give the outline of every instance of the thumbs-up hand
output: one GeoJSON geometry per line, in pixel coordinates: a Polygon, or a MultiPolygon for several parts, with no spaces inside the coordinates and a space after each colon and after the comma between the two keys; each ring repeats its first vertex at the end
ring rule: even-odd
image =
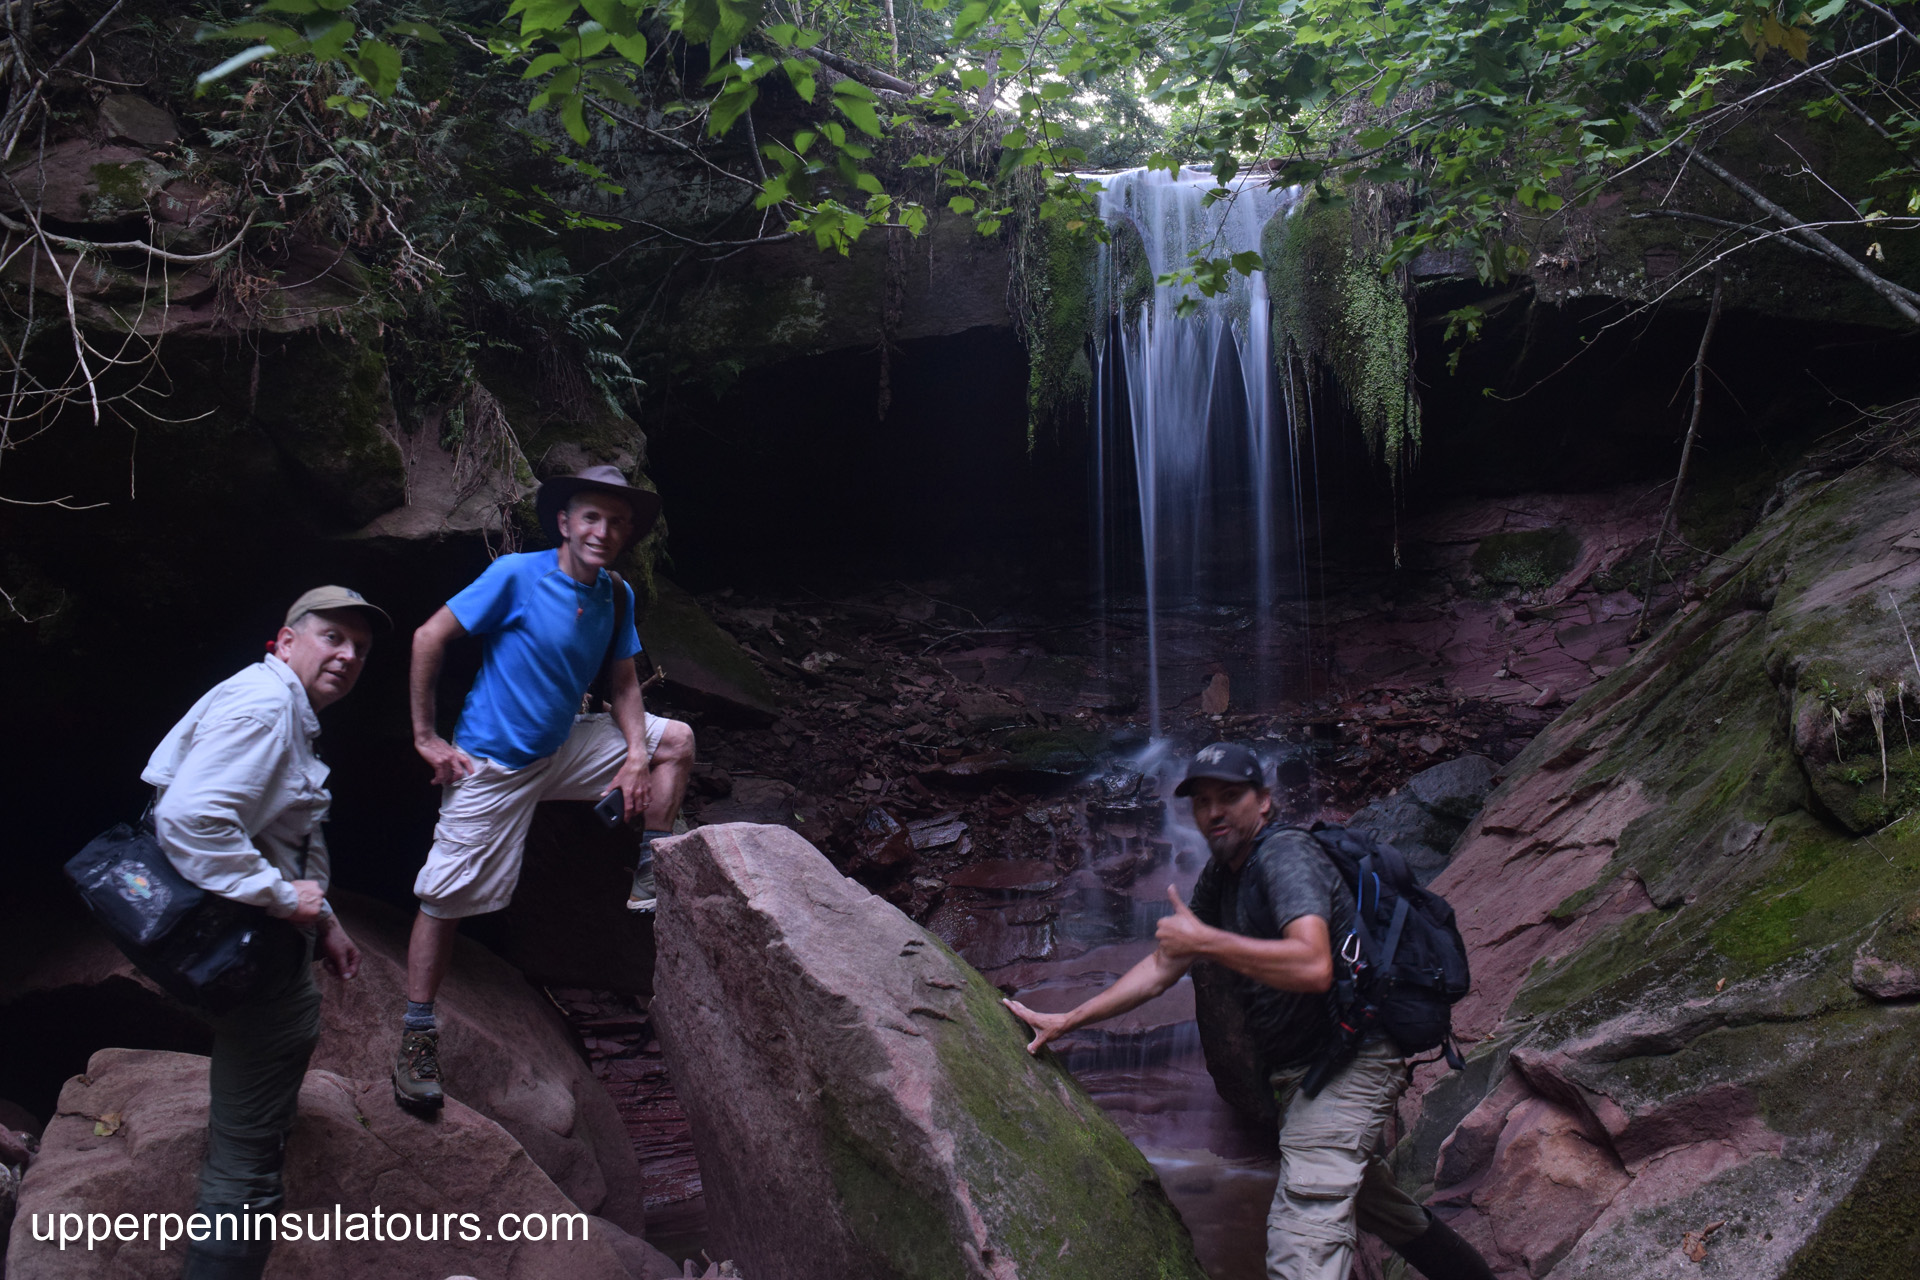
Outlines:
{"type": "Polygon", "coordinates": [[[1162,918],[1155,927],[1159,949],[1170,958],[1181,959],[1201,954],[1207,939],[1214,931],[1198,919],[1181,898],[1175,886],[1169,885],[1167,891],[1174,913],[1162,918]]]}

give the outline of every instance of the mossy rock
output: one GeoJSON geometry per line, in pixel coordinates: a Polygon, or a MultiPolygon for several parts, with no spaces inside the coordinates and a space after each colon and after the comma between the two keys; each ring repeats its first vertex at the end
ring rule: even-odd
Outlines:
{"type": "MultiPolygon", "coordinates": [[[[1908,753],[1894,710],[1882,715],[1888,753],[1885,796],[1866,690],[1891,691],[1913,673],[1890,593],[1909,617],[1920,615],[1920,555],[1893,549],[1920,507],[1920,478],[1878,463],[1823,482],[1784,486],[1772,512],[1696,583],[1695,598],[1625,667],[1587,692],[1512,763],[1490,806],[1526,787],[1545,813],[1582,798],[1632,787],[1636,816],[1614,835],[1612,856],[1587,883],[1568,884],[1543,927],[1583,939],[1535,962],[1505,1012],[1492,1055],[1548,1062],[1606,1115],[1682,1114],[1699,1099],[1743,1097],[1758,1111],[1745,1139],[1709,1132],[1701,1140],[1750,1141],[1748,1153],[1720,1168],[1633,1190],[1635,1213],[1608,1216],[1554,1267],[1556,1280],[1665,1274],[1680,1235],[1721,1219],[1708,1264],[1757,1277],[1907,1274],[1920,1227],[1903,1184],[1913,1164],[1920,1026],[1909,1005],[1870,999],[1852,985],[1859,955],[1911,970],[1920,960],[1920,823],[1904,820],[1920,795],[1920,753],[1908,753]],[[1651,904],[1594,928],[1593,913],[1642,889],[1651,904]],[[1843,710],[1836,748],[1827,708],[1843,710]]],[[[1403,1184],[1431,1182],[1433,1157],[1458,1118],[1495,1086],[1492,1069],[1435,1091],[1398,1155],[1403,1184]]],[[[1578,555],[1557,530],[1483,542],[1474,569],[1517,585],[1549,583],[1578,555]]]]}
{"type": "Polygon", "coordinates": [[[654,1015],[693,1130],[719,1245],[753,1275],[850,1280],[980,1280],[992,1276],[1082,1280],[1203,1280],[1189,1234],[1147,1160],[1050,1052],[1028,1054],[1029,1031],[1003,1005],[998,990],[935,937],[846,877],[793,830],[736,822],[703,827],[659,847],[656,866],[661,891],[654,1015]]]}
{"type": "Polygon", "coordinates": [[[1526,590],[1540,590],[1552,585],[1572,569],[1580,554],[1580,540],[1568,526],[1561,526],[1550,529],[1495,534],[1481,540],[1470,561],[1473,572],[1486,583],[1520,588],[1526,590]]]}
{"type": "Polygon", "coordinates": [[[357,528],[405,500],[405,475],[399,449],[388,430],[393,418],[385,361],[379,345],[368,333],[350,336],[315,331],[290,337],[269,347],[259,360],[259,394],[254,401],[253,416],[287,458],[294,463],[312,491],[337,518],[342,528],[357,528]]]}
{"type": "Polygon", "coordinates": [[[761,672],[735,639],[715,624],[689,593],[657,573],[653,576],[654,598],[643,606],[637,625],[647,654],[663,675],[673,700],[725,719],[749,723],[768,723],[777,713],[777,701],[761,672]]]}

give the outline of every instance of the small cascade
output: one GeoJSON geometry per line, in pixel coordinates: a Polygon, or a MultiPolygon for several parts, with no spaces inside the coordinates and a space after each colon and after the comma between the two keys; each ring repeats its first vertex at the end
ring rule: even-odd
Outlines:
{"type": "MultiPolygon", "coordinates": [[[[1235,274],[1226,290],[1210,299],[1189,288],[1145,287],[1123,241],[1137,235],[1148,281],[1186,266],[1195,251],[1212,258],[1260,250],[1263,229],[1297,202],[1298,188],[1272,189],[1259,177],[1235,179],[1224,198],[1206,203],[1217,184],[1208,170],[1183,167],[1177,174],[1141,169],[1100,177],[1099,212],[1114,233],[1100,251],[1098,286],[1115,318],[1096,345],[1098,584],[1104,596],[1136,537],[1125,516],[1136,510],[1147,640],[1147,694],[1154,736],[1162,730],[1164,645],[1168,619],[1179,613],[1216,618],[1236,613],[1260,629],[1258,652],[1271,654],[1276,600],[1285,573],[1300,574],[1302,465],[1289,387],[1276,375],[1265,273],[1235,274]],[[1197,305],[1179,315],[1183,298],[1197,305]]],[[[1263,702],[1277,693],[1269,663],[1249,693],[1263,702]]]]}

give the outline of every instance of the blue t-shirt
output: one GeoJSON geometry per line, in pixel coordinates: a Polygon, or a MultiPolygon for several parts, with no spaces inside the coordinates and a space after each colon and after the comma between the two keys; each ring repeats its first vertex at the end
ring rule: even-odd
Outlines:
{"type": "MultiPolygon", "coordinates": [[[[456,725],[455,742],[463,750],[516,770],[555,752],[566,739],[585,692],[606,657],[616,618],[612,576],[603,568],[592,585],[582,584],[559,568],[557,549],[501,556],[480,577],[446,603],[467,632],[483,638],[483,663],[456,725]]],[[[632,619],[632,588],[624,584],[628,630],[613,647],[614,659],[628,659],[642,650],[632,619]]]]}

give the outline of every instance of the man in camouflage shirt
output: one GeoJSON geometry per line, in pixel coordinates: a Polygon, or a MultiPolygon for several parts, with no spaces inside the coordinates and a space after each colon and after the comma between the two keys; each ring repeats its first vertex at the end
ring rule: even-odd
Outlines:
{"type": "Polygon", "coordinates": [[[1384,1038],[1365,1045],[1312,1099],[1300,1093],[1301,1081],[1334,1040],[1334,1025],[1327,997],[1334,976],[1334,941],[1350,931],[1354,900],[1336,868],[1307,831],[1270,825],[1273,801],[1259,759],[1245,746],[1217,742],[1198,752],[1174,794],[1192,801],[1194,820],[1213,854],[1187,904],[1169,887],[1174,912],[1157,926],[1158,948],[1107,989],[1067,1012],[1036,1012],[1011,999],[1007,1007],[1036,1030],[1030,1053],[1079,1027],[1124,1013],[1167,991],[1202,959],[1223,967],[1278,1104],[1281,1174],[1268,1220],[1267,1273],[1271,1280],[1348,1280],[1359,1227],[1374,1233],[1432,1280],[1492,1280],[1492,1273],[1474,1249],[1402,1191],[1378,1153],[1384,1129],[1409,1076],[1400,1050],[1384,1038]]]}

